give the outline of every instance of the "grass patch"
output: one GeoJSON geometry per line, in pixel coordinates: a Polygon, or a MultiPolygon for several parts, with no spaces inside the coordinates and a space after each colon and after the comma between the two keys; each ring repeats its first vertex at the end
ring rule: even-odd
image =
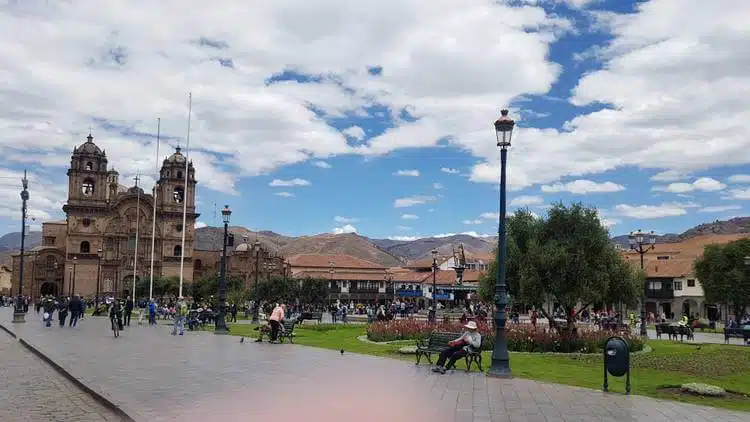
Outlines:
{"type": "MultiPolygon", "coordinates": [[[[750,399],[746,395],[750,394],[750,347],[713,344],[701,345],[663,341],[650,341],[653,352],[633,355],[631,373],[632,393],[647,396],[737,410],[750,411],[750,399]],[[738,393],[729,398],[702,397],[675,393],[667,387],[691,382],[697,382],[721,386],[726,390],[738,393]]],[[[575,356],[511,352],[511,367],[515,376],[530,379],[601,390],[603,378],[602,356],[598,354],[575,356]]],[[[295,344],[356,353],[413,361],[415,357],[398,354],[398,349],[413,342],[401,342],[384,345],[360,341],[356,338],[366,334],[366,325],[321,324],[298,326],[295,330],[295,344]]],[[[257,333],[250,324],[230,324],[233,335],[255,338],[257,333]]],[[[625,387],[624,379],[610,378],[610,391],[624,393],[625,387]]],[[[483,360],[485,368],[490,364],[490,352],[484,352],[483,360]]],[[[458,368],[465,369],[463,361],[459,361],[458,368]]]]}

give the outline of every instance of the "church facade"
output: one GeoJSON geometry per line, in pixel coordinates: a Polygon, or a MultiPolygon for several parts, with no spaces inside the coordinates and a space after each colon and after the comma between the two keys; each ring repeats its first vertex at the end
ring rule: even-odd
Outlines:
{"type": "MultiPolygon", "coordinates": [[[[35,298],[45,294],[66,295],[78,294],[88,297],[95,295],[97,287],[101,294],[119,293],[132,289],[133,280],[150,278],[153,216],[156,206],[156,223],[154,245],[154,277],[179,276],[182,271],[184,282],[192,282],[195,235],[194,223],[199,215],[195,211],[195,171],[192,162],[188,163],[187,186],[185,182],[186,157],[178,149],[163,161],[158,180],[152,193],[145,193],[136,180],[131,188],[120,184],[118,171],[109,168],[106,153],[93,142],[93,138],[90,134],[83,144],[73,150],[68,171],[68,197],[63,209],[66,216],[65,221],[43,223],[43,244],[25,252],[24,294],[35,298]],[[183,209],[186,205],[186,224],[183,228],[183,209]],[[183,230],[186,245],[182,251],[183,230]],[[181,271],[181,258],[184,253],[184,263],[181,271]]],[[[20,254],[14,254],[12,283],[14,293],[18,291],[20,268],[20,254]]]]}

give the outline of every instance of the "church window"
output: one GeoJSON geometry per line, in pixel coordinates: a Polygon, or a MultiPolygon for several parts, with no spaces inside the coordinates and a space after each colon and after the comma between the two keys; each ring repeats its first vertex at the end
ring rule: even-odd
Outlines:
{"type": "Polygon", "coordinates": [[[134,250],[135,248],[135,235],[130,235],[127,242],[127,249],[130,250],[134,250]]]}
{"type": "Polygon", "coordinates": [[[84,196],[90,196],[94,194],[95,185],[93,180],[91,179],[85,179],[82,184],[81,187],[82,192],[84,196]]]}
{"type": "Polygon", "coordinates": [[[185,197],[184,187],[180,186],[176,186],[174,189],[173,194],[173,199],[175,203],[182,203],[185,197]]]}
{"type": "Polygon", "coordinates": [[[194,264],[194,268],[199,270],[202,269],[202,261],[200,259],[196,259],[194,264]]]}
{"type": "Polygon", "coordinates": [[[182,179],[183,177],[183,173],[180,171],[177,172],[177,177],[178,179],[182,179]]]}
{"type": "Polygon", "coordinates": [[[85,227],[89,227],[91,223],[91,219],[89,218],[83,218],[82,221],[82,225],[85,227]]]}
{"type": "Polygon", "coordinates": [[[86,253],[86,254],[90,253],[90,243],[87,241],[82,241],[80,244],[80,253],[86,253]]]}
{"type": "Polygon", "coordinates": [[[93,163],[91,162],[87,162],[85,166],[85,170],[88,171],[92,171],[93,169],[93,163]]]}
{"type": "Polygon", "coordinates": [[[110,237],[106,238],[105,237],[104,245],[104,249],[107,250],[112,250],[114,247],[114,239],[110,237]]]}
{"type": "Polygon", "coordinates": [[[53,270],[56,262],[56,260],[54,256],[47,256],[46,259],[46,269],[49,270],[53,270]]]}
{"type": "Polygon", "coordinates": [[[183,228],[182,224],[178,224],[175,226],[175,230],[179,233],[182,232],[183,228]]]}
{"type": "Polygon", "coordinates": [[[178,257],[181,256],[182,256],[182,248],[180,245],[176,245],[173,249],[173,255],[178,257]]]}

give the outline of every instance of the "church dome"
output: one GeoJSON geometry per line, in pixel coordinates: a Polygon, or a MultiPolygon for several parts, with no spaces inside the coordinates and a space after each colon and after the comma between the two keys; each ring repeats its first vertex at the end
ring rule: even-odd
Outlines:
{"type": "Polygon", "coordinates": [[[87,154],[100,155],[104,155],[104,153],[93,141],[94,137],[90,134],[86,137],[87,141],[78,147],[74,149],[74,153],[87,154]]]}
{"type": "Polygon", "coordinates": [[[168,157],[164,160],[164,164],[171,163],[179,163],[184,164],[186,158],[181,152],[181,147],[177,146],[174,153],[168,157]]]}

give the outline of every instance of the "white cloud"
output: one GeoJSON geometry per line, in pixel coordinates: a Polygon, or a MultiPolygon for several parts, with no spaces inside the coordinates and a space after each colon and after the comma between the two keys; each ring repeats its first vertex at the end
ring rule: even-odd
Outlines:
{"type": "Polygon", "coordinates": [[[194,225],[194,228],[199,229],[207,226],[207,224],[201,221],[196,221],[194,225]]]}
{"type": "Polygon", "coordinates": [[[604,218],[600,220],[601,224],[605,227],[610,228],[622,222],[620,221],[622,220],[611,218],[604,218]]]}
{"type": "Polygon", "coordinates": [[[416,177],[420,176],[420,172],[419,171],[415,169],[410,169],[412,170],[398,170],[398,171],[394,173],[394,175],[399,176],[416,177]]]}
{"type": "Polygon", "coordinates": [[[476,219],[472,220],[464,220],[461,222],[465,225],[476,225],[483,224],[485,221],[481,219],[476,219]]]}
{"type": "Polygon", "coordinates": [[[420,217],[414,214],[403,214],[401,217],[401,219],[410,220],[416,220],[420,217]]]}
{"type": "Polygon", "coordinates": [[[288,180],[275,179],[270,182],[268,186],[275,187],[287,187],[304,186],[308,186],[312,184],[308,180],[297,178],[294,179],[288,180]]]}
{"type": "Polygon", "coordinates": [[[287,198],[294,197],[294,194],[290,192],[282,191],[284,192],[278,192],[274,193],[274,195],[287,198]]]}
{"type": "Polygon", "coordinates": [[[416,240],[420,238],[421,237],[413,236],[389,236],[388,239],[391,240],[397,241],[408,242],[416,240]]]}
{"type": "Polygon", "coordinates": [[[690,177],[690,173],[682,171],[671,170],[667,170],[658,173],[654,175],[650,178],[651,181],[662,182],[674,182],[689,178],[690,177]]]}
{"type": "Polygon", "coordinates": [[[401,208],[410,207],[423,204],[437,200],[437,197],[431,196],[418,195],[414,196],[396,199],[394,202],[394,208],[401,208]]]}
{"type": "Polygon", "coordinates": [[[433,188],[437,190],[443,189],[445,187],[441,184],[436,182],[437,183],[433,183],[433,188]]]}
{"type": "Polygon", "coordinates": [[[354,223],[358,221],[358,219],[356,218],[351,218],[340,216],[335,216],[333,220],[338,223],[345,224],[354,223]]]}
{"type": "Polygon", "coordinates": [[[366,134],[364,130],[360,127],[355,125],[347,128],[342,131],[345,135],[352,138],[356,140],[361,140],[365,138],[366,134]]]}
{"type": "Polygon", "coordinates": [[[715,179],[708,177],[701,177],[690,183],[683,182],[673,183],[666,186],[656,186],[651,189],[655,191],[664,191],[674,193],[684,193],[696,191],[711,192],[723,190],[726,186],[726,185],[715,179]]]}
{"type": "Polygon", "coordinates": [[[539,205],[543,204],[544,200],[542,196],[524,195],[520,195],[522,196],[517,196],[511,199],[510,204],[512,206],[516,206],[523,207],[521,206],[539,205]]]}
{"type": "Polygon", "coordinates": [[[750,183],[750,175],[744,174],[740,174],[736,175],[733,175],[728,178],[729,183],[737,183],[739,184],[750,183]]]}
{"type": "Polygon", "coordinates": [[[460,171],[456,169],[444,167],[443,167],[439,170],[442,172],[449,174],[456,174],[460,173],[460,171]]]}
{"type": "Polygon", "coordinates": [[[729,190],[728,195],[723,198],[725,199],[746,200],[750,200],[750,188],[746,189],[733,189],[729,190]]]}
{"type": "Polygon", "coordinates": [[[552,185],[543,185],[541,188],[542,191],[547,193],[568,192],[574,194],[584,195],[595,193],[608,193],[617,192],[625,190],[624,186],[611,182],[598,183],[594,181],[581,179],[562,184],[564,183],[556,183],[552,185]]]}
{"type": "Polygon", "coordinates": [[[480,218],[487,220],[499,220],[499,212],[485,212],[487,213],[482,213],[480,216],[480,218]]]}
{"type": "Polygon", "coordinates": [[[620,216],[637,219],[652,219],[666,217],[672,217],[686,215],[687,213],[685,204],[673,203],[666,203],[659,205],[636,205],[620,204],[615,206],[615,210],[620,216]]]}
{"type": "Polygon", "coordinates": [[[698,212],[707,213],[722,213],[728,211],[740,210],[742,207],[738,205],[724,205],[722,206],[710,206],[704,207],[698,210],[698,212]]]}
{"type": "Polygon", "coordinates": [[[313,161],[312,164],[317,167],[325,169],[329,169],[333,167],[328,163],[327,162],[318,160],[319,161],[313,161]]]}
{"type": "Polygon", "coordinates": [[[340,227],[335,227],[332,229],[332,233],[337,234],[353,233],[357,233],[357,228],[350,224],[347,224],[340,227]]]}

